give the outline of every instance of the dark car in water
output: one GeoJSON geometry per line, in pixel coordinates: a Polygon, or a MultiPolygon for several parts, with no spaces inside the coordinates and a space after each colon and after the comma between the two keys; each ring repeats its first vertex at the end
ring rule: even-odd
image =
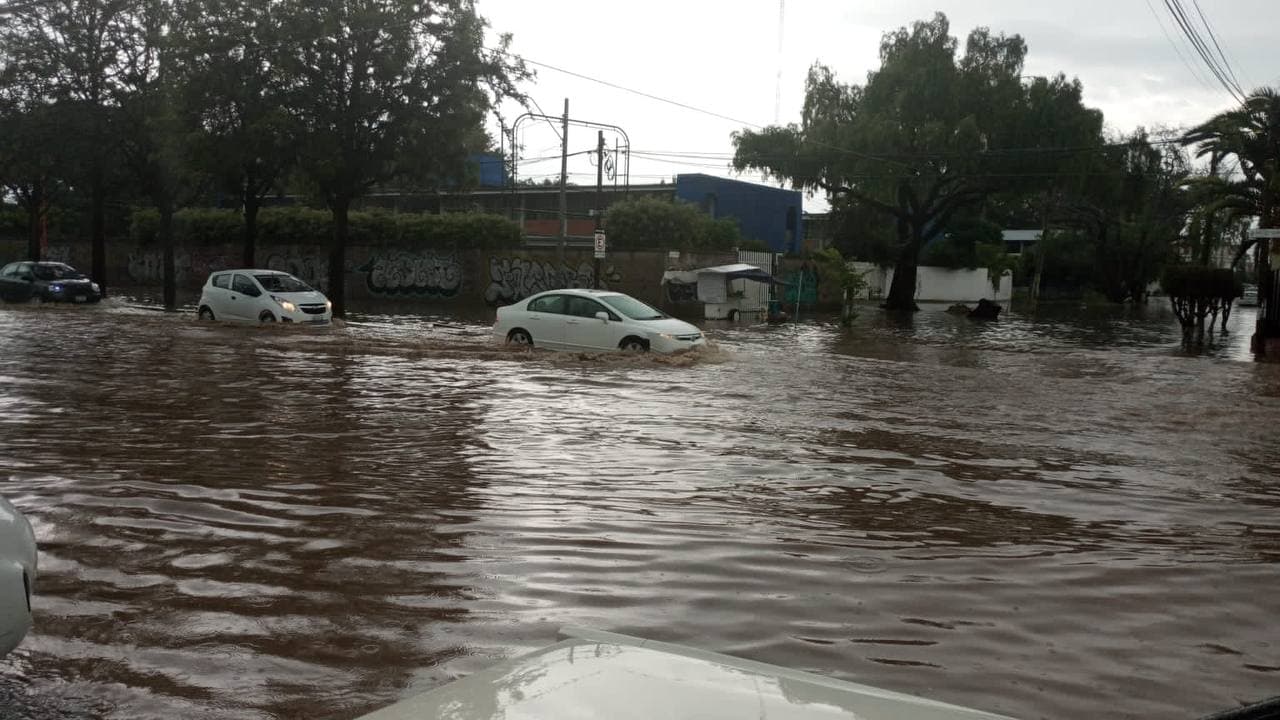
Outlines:
{"type": "Polygon", "coordinates": [[[0,299],[12,302],[32,301],[86,303],[98,302],[102,298],[100,286],[71,266],[63,263],[26,261],[9,264],[0,269],[0,299]]]}

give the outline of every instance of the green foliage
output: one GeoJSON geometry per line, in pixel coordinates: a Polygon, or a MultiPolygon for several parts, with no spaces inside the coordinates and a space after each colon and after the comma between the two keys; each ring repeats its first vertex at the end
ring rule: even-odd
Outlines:
{"type": "Polygon", "coordinates": [[[1202,328],[1206,317],[1212,316],[1215,320],[1219,312],[1225,312],[1232,300],[1241,296],[1244,287],[1232,270],[1198,265],[1177,265],[1166,268],[1161,279],[1161,287],[1170,299],[1172,308],[1186,331],[1198,326],[1202,328]]]}
{"type": "MultiPolygon", "coordinates": [[[[439,215],[371,211],[350,213],[350,229],[351,242],[361,245],[392,246],[410,249],[506,249],[518,247],[522,239],[519,225],[499,216],[467,213],[439,215]]],[[[263,244],[277,246],[299,245],[326,246],[334,233],[331,213],[308,208],[266,208],[259,215],[259,238],[263,244]]],[[[243,218],[237,210],[185,209],[174,214],[174,232],[178,241],[189,246],[239,245],[244,232],[243,218]]],[[[152,208],[134,211],[129,237],[140,246],[157,242],[159,214],[152,208]]]]}
{"type": "Polygon", "coordinates": [[[1017,266],[1018,260],[1016,256],[1009,255],[1002,241],[1000,244],[984,243],[977,245],[975,252],[976,266],[986,268],[988,272],[988,278],[995,292],[999,291],[1001,279],[1005,276],[1011,274],[1017,266]]]}
{"type": "Polygon", "coordinates": [[[1234,299],[1240,296],[1243,290],[1242,284],[1231,270],[1197,265],[1177,265],[1166,268],[1161,278],[1161,288],[1167,295],[1190,298],[1207,298],[1234,299]]]}
{"type": "Polygon", "coordinates": [[[663,249],[693,252],[726,251],[744,244],[738,226],[732,219],[714,219],[690,203],[666,201],[654,198],[643,198],[613,204],[604,216],[611,249],[623,250],[663,249]]]}
{"type": "Polygon", "coordinates": [[[829,247],[814,253],[813,258],[823,274],[836,279],[843,292],[841,323],[848,326],[857,315],[853,300],[867,289],[869,284],[863,273],[851,268],[837,248],[829,247]]]}
{"type": "Polygon", "coordinates": [[[1024,84],[1021,76],[1027,47],[1020,36],[994,35],[984,27],[970,32],[962,56],[945,15],[939,15],[883,35],[879,69],[868,74],[865,85],[842,84],[830,69],[816,64],[809,72],[801,125],[736,133],[735,168],[763,170],[800,188],[826,191],[834,206],[851,202],[875,210],[895,232],[888,254],[899,268],[885,307],[914,309],[914,268],[931,228],[946,227],[954,215],[1003,189],[1037,187],[1072,167],[1071,153],[1006,153],[1003,148],[1082,146],[1101,142],[1102,114],[1083,106],[1080,83],[1060,77],[1024,84]]]}
{"type": "Polygon", "coordinates": [[[1209,191],[1223,207],[1232,207],[1242,214],[1258,217],[1263,227],[1280,226],[1280,145],[1280,89],[1262,88],[1251,94],[1242,105],[1220,113],[1184,135],[1184,144],[1197,146],[1197,156],[1234,157],[1239,165],[1235,177],[1220,178],[1209,191]],[[1266,209],[1271,211],[1270,217],[1265,216],[1266,209]]]}

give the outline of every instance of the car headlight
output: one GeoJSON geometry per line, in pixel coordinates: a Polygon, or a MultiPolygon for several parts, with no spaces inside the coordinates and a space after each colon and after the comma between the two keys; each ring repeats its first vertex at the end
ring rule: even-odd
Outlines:
{"type": "Polygon", "coordinates": [[[332,306],[332,302],[326,299],[325,303],[326,309],[327,310],[331,310],[332,306]]]}
{"type": "Polygon", "coordinates": [[[296,305],[290,301],[284,299],[273,295],[272,299],[280,305],[286,312],[295,312],[297,309],[296,305]]]}
{"type": "Polygon", "coordinates": [[[58,284],[50,285],[50,291],[54,293],[59,293],[63,291],[63,286],[58,284]]]}
{"type": "Polygon", "coordinates": [[[99,283],[94,282],[89,285],[94,293],[100,293],[101,289],[99,283]]]}
{"type": "Polygon", "coordinates": [[[655,336],[663,339],[670,340],[676,340],[675,336],[669,333],[656,333],[655,336]]]}

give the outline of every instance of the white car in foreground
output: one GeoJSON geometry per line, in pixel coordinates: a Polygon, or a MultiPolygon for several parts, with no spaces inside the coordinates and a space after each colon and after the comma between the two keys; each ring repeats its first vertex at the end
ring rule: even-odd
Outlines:
{"type": "Polygon", "coordinates": [[[560,350],[613,351],[670,353],[702,347],[707,343],[702,333],[696,326],[674,318],[634,298],[617,292],[581,289],[563,289],[540,293],[498,310],[493,332],[496,339],[503,342],[560,350]]]}
{"type": "Polygon", "coordinates": [[[257,269],[243,269],[212,272],[202,290],[198,311],[200,319],[255,323],[279,322],[305,324],[329,324],[332,318],[331,303],[324,295],[290,274],[278,271],[257,269]]]}
{"type": "Polygon", "coordinates": [[[698,718],[705,720],[738,720],[745,717],[780,720],[1010,720],[1003,716],[865,685],[683,646],[589,629],[562,628],[563,641],[440,686],[367,715],[357,720],[462,720],[583,718],[634,719],[698,718]]]}
{"type": "Polygon", "coordinates": [[[4,498],[0,498],[0,657],[4,656],[18,645],[32,626],[31,597],[37,576],[37,552],[34,534],[28,520],[4,498]]]}

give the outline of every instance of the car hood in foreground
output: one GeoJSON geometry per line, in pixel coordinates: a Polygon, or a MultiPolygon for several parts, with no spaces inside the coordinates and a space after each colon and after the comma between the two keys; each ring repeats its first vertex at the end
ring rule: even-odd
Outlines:
{"type": "Polygon", "coordinates": [[[657,718],[696,717],[711,720],[736,720],[743,717],[793,720],[1007,720],[993,714],[854,683],[686,647],[598,631],[568,628],[561,631],[569,639],[525,656],[510,660],[365,716],[362,720],[423,720],[446,717],[458,720],[504,720],[547,718],[657,718]]]}

